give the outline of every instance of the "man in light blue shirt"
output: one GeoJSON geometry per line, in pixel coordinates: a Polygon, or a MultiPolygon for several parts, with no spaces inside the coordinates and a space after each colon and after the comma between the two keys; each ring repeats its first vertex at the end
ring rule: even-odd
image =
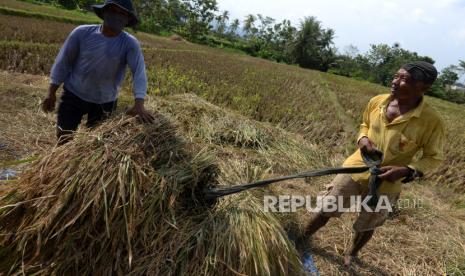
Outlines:
{"type": "Polygon", "coordinates": [[[135,37],[123,31],[124,27],[134,26],[139,21],[136,17],[130,0],[107,0],[103,5],[94,5],[94,10],[98,16],[104,20],[103,25],[82,25],[73,30],[67,38],[56,59],[51,71],[51,81],[48,95],[43,103],[44,111],[49,112],[54,110],[56,101],[56,92],[61,84],[64,84],[64,91],[58,108],[57,123],[57,135],[60,145],[66,142],[71,138],[70,134],[76,130],[81,121],[83,116],[87,114],[87,126],[92,127],[102,120],[108,117],[115,108],[121,84],[124,79],[127,65],[131,69],[133,78],[133,88],[135,100],[134,106],[129,110],[127,114],[137,116],[144,122],[153,122],[153,117],[144,107],[144,101],[147,91],[147,82],[144,59],[139,42],[135,37]]]}

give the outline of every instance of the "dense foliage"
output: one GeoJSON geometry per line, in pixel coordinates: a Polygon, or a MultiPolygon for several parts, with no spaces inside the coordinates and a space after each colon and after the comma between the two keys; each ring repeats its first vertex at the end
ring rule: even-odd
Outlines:
{"type": "MultiPolygon", "coordinates": [[[[362,80],[366,80],[386,86],[390,86],[391,81],[394,74],[403,64],[414,61],[423,60],[434,64],[435,62],[431,57],[425,56],[421,56],[414,52],[409,51],[402,48],[397,43],[391,46],[386,44],[372,45],[366,53],[360,54],[356,48],[352,46],[347,48],[345,53],[337,55],[336,61],[331,65],[330,72],[337,74],[362,80]]],[[[428,93],[433,96],[459,103],[465,103],[465,93],[451,91],[449,87],[459,80],[459,75],[463,73],[464,67],[452,65],[443,69],[438,79],[428,93]]]]}

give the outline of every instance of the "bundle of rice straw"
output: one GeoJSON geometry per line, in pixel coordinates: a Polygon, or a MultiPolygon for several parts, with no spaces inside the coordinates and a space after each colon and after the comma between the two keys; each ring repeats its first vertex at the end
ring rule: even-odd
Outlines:
{"type": "Polygon", "coordinates": [[[279,223],[271,214],[263,212],[259,200],[247,193],[220,200],[213,205],[203,202],[200,191],[205,187],[216,185],[218,172],[213,159],[200,144],[187,144],[180,137],[172,123],[158,113],[154,125],[140,125],[134,118],[120,117],[111,120],[91,132],[78,132],[73,141],[61,147],[55,148],[32,165],[30,169],[21,175],[16,189],[0,199],[0,274],[107,275],[111,274],[162,275],[200,274],[205,275],[281,275],[301,273],[301,264],[296,252],[279,223]]]}

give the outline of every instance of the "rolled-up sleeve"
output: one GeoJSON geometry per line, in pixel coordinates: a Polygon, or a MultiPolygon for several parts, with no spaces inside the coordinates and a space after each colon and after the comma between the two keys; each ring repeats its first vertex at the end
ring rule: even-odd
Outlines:
{"type": "Polygon", "coordinates": [[[441,120],[437,120],[439,121],[434,125],[430,136],[427,141],[423,147],[423,154],[421,158],[417,161],[411,163],[407,166],[419,172],[425,173],[429,172],[437,168],[444,160],[444,150],[445,132],[445,128],[444,124],[441,120]]]}
{"type": "Polygon", "coordinates": [[[145,64],[143,54],[140,45],[138,41],[134,41],[133,46],[129,50],[127,56],[127,61],[132,73],[133,79],[133,91],[135,99],[144,99],[147,93],[147,81],[145,64]]]}
{"type": "Polygon", "coordinates": [[[72,68],[77,57],[79,52],[79,40],[80,28],[78,27],[71,32],[65,41],[56,58],[51,70],[50,79],[51,84],[60,85],[65,82],[72,70],[72,68]]]}

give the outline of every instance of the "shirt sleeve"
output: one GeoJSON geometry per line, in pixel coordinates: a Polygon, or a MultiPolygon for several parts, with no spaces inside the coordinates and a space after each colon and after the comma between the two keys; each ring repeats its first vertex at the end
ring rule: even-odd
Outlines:
{"type": "Polygon", "coordinates": [[[360,126],[359,134],[357,139],[357,143],[363,137],[368,137],[368,133],[370,121],[371,105],[372,100],[370,100],[365,109],[362,118],[362,122],[360,126]]]}
{"type": "Polygon", "coordinates": [[[134,97],[137,99],[144,99],[147,93],[147,81],[145,64],[143,54],[140,45],[138,41],[134,41],[133,45],[128,52],[127,57],[127,62],[131,70],[133,78],[133,85],[134,97]]]}
{"type": "Polygon", "coordinates": [[[444,150],[445,130],[444,123],[440,120],[437,121],[439,122],[435,124],[432,130],[432,132],[427,142],[423,147],[423,156],[419,160],[412,163],[408,165],[408,167],[424,174],[425,173],[433,170],[439,166],[444,160],[444,150]]]}
{"type": "Polygon", "coordinates": [[[51,83],[57,85],[61,85],[67,78],[71,72],[75,61],[78,55],[79,51],[79,38],[80,28],[78,27],[73,30],[70,34],[65,41],[56,58],[51,70],[51,76],[50,74],[51,83]]]}

